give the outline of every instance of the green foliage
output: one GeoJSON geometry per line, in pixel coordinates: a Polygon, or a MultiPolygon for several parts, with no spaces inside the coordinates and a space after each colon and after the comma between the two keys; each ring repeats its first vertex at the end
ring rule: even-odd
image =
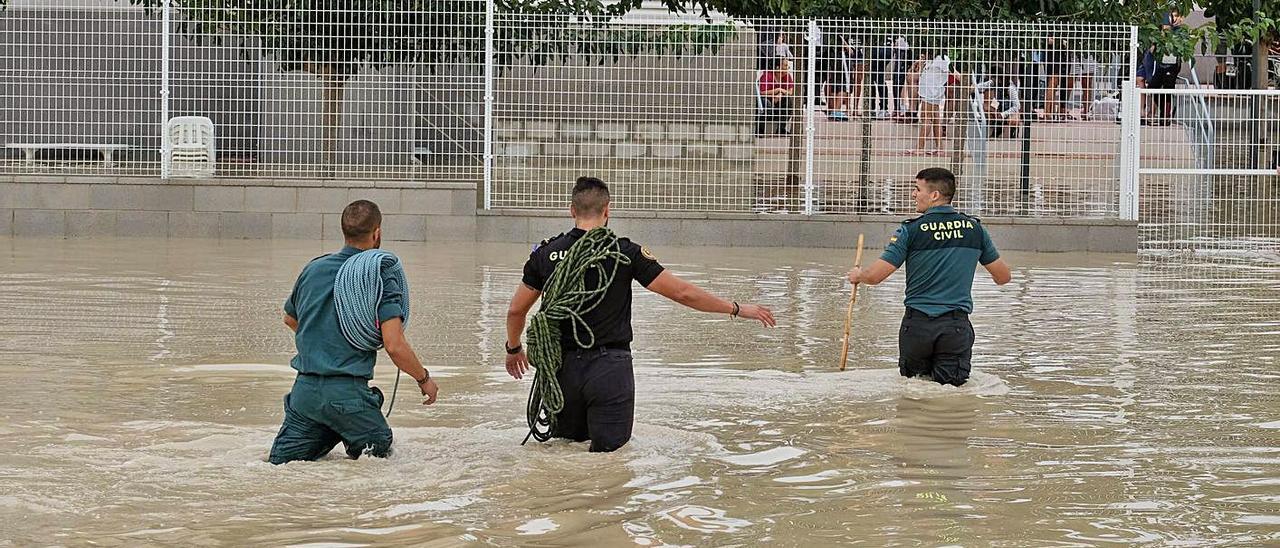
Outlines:
{"type": "MultiPolygon", "coordinates": [[[[431,69],[447,65],[484,63],[485,2],[469,0],[173,0],[179,16],[173,18],[176,31],[201,43],[258,47],[273,54],[285,71],[304,70],[345,81],[363,66],[378,68],[406,62],[419,63],[431,69]]],[[[642,32],[610,24],[610,20],[638,6],[641,0],[623,0],[607,4],[597,0],[497,0],[495,46],[499,67],[521,62],[542,65],[552,61],[564,62],[570,59],[598,64],[614,61],[625,55],[652,54],[681,56],[715,49],[734,35],[732,25],[680,25],[642,32]],[[532,21],[523,20],[518,24],[503,24],[508,13],[534,16],[532,21]]],[[[160,9],[164,0],[129,0],[152,11],[160,9]]],[[[670,10],[683,11],[687,8],[675,0],[667,0],[670,10]]]]}
{"type": "MultiPolygon", "coordinates": [[[[204,43],[228,43],[270,51],[286,70],[305,70],[346,80],[364,64],[377,68],[408,61],[432,67],[483,62],[484,2],[475,0],[171,0],[180,15],[174,19],[177,31],[204,43]]],[[[1277,21],[1268,14],[1280,14],[1280,0],[1262,0],[1260,18],[1254,19],[1252,0],[874,0],[660,0],[670,12],[706,15],[712,9],[744,21],[781,17],[805,18],[1112,23],[1137,25],[1141,43],[1154,46],[1160,51],[1191,58],[1198,44],[1203,54],[1225,47],[1277,40],[1277,21]],[[1161,24],[1171,9],[1188,14],[1198,4],[1214,21],[1192,28],[1164,29],[1161,24]]],[[[643,32],[611,22],[641,4],[641,0],[497,0],[497,13],[542,16],[541,24],[499,25],[496,37],[499,67],[521,62],[537,65],[570,61],[601,64],[637,54],[687,55],[716,50],[735,34],[732,25],[687,25],[643,32]]],[[[973,47],[1016,47],[1022,45],[986,40],[952,46],[961,51],[973,47]]],[[[155,11],[164,0],[128,0],[155,11]]],[[[0,0],[1,11],[9,0],[0,0]]]]}
{"type": "Polygon", "coordinates": [[[906,0],[689,0],[688,5],[701,9],[714,9],[735,17],[747,19],[753,18],[786,17],[901,19],[944,19],[968,21],[1052,21],[1125,23],[1136,19],[1135,14],[1150,13],[1162,4],[1174,4],[1169,1],[1159,2],[1151,0],[1122,1],[1114,0],[936,0],[932,1],[906,0]]]}
{"type": "Polygon", "coordinates": [[[559,63],[603,64],[617,61],[624,56],[651,55],[679,57],[713,51],[734,36],[735,30],[731,24],[690,25],[670,25],[659,28],[611,25],[608,19],[610,14],[587,21],[572,22],[568,16],[555,16],[517,25],[498,25],[496,29],[496,63],[500,68],[520,62],[540,66],[553,61],[559,63]]]}

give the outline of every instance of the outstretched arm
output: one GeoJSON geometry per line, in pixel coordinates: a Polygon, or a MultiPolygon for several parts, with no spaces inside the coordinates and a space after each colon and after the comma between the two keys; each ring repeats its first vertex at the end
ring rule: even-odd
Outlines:
{"type": "MultiPolygon", "coordinates": [[[[506,324],[507,328],[506,347],[513,349],[521,346],[521,336],[524,330],[528,313],[542,293],[522,283],[517,289],[508,309],[506,324]]],[[[506,369],[513,378],[521,379],[529,367],[527,355],[522,347],[518,354],[506,354],[506,369]]]]}
{"type": "MultiPolygon", "coordinates": [[[[715,296],[695,285],[678,277],[665,269],[646,288],[682,305],[704,312],[731,314],[735,311],[734,303],[715,296]]],[[[773,327],[776,323],[770,310],[762,306],[751,304],[740,304],[737,316],[760,321],[764,326],[773,327]]]]}

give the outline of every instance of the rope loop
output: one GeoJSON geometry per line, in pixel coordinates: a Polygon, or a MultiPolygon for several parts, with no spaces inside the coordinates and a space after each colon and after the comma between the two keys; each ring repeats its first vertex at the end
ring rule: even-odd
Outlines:
{"type": "Polygon", "coordinates": [[[548,441],[556,425],[556,415],[563,410],[564,397],[556,376],[563,363],[561,341],[564,324],[568,324],[576,345],[581,348],[595,347],[595,334],[583,316],[596,308],[603,302],[620,266],[630,264],[632,260],[622,252],[617,236],[607,227],[598,227],[586,233],[568,249],[564,258],[559,261],[544,287],[541,308],[532,318],[528,330],[528,358],[535,371],[527,407],[527,419],[531,437],[540,442],[548,441]],[[594,287],[586,287],[589,276],[597,281],[594,287]]]}

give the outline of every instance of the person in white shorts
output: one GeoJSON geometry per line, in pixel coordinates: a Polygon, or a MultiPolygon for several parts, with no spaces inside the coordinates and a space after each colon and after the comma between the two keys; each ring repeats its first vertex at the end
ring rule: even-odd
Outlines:
{"type": "Polygon", "coordinates": [[[940,154],[942,150],[942,134],[941,113],[945,102],[947,81],[950,73],[950,58],[944,54],[939,54],[925,64],[919,79],[918,92],[920,100],[920,125],[915,153],[929,155],[940,154]],[[931,136],[936,146],[927,150],[925,149],[926,141],[931,136]]]}

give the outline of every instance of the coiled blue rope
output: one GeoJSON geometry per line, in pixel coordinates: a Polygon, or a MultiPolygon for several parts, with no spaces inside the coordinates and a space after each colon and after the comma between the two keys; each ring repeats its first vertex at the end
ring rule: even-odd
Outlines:
{"type": "MultiPolygon", "coordinates": [[[[410,314],[407,282],[400,260],[392,253],[378,249],[370,249],[356,254],[347,259],[339,269],[334,284],[334,303],[342,333],[350,344],[359,350],[376,351],[384,347],[377,313],[383,290],[383,272],[388,273],[399,284],[403,297],[403,325],[407,326],[410,314]]],[[[393,407],[400,377],[398,372],[386,415],[388,418],[393,407]]]]}

